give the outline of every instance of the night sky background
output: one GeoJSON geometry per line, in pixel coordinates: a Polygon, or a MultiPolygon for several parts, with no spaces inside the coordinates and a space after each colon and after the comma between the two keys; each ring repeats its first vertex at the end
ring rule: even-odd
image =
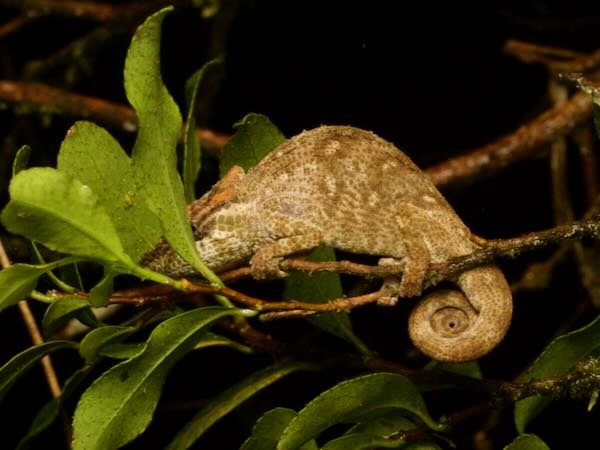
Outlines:
{"type": "MultiPolygon", "coordinates": [[[[600,5],[585,1],[439,2],[412,2],[274,1],[242,1],[230,22],[226,22],[224,39],[211,40],[215,20],[204,20],[191,8],[176,9],[164,22],[162,60],[164,81],[181,106],[185,79],[210,57],[224,50],[225,64],[205,89],[210,102],[200,105],[199,123],[216,131],[231,133],[233,124],[250,112],[266,114],[288,137],[322,124],[349,125],[369,129],[395,144],[423,168],[495,140],[549,108],[547,71],[542,66],[525,64],[502,51],[507,38],[587,52],[600,47],[600,5]]],[[[490,178],[463,188],[443,192],[472,232],[487,238],[509,237],[553,226],[548,159],[542,149],[536,158],[518,163],[490,178]]],[[[567,260],[554,275],[550,289],[516,296],[514,322],[507,338],[492,354],[481,361],[484,377],[512,379],[537,355],[585,297],[572,260],[567,260]]],[[[200,359],[187,358],[171,373],[155,421],[146,434],[126,448],[157,448],[163,446],[193,412],[168,408],[190,397],[206,397],[270,362],[269,358],[241,356],[231,351],[209,350],[200,359]],[[189,395],[190,386],[199,391],[189,395]]],[[[26,111],[16,114],[12,104],[0,111],[0,197],[5,203],[11,160],[19,145],[32,145],[34,165],[53,165],[61,140],[76,118],[26,111]]],[[[0,79],[22,80],[25,63],[48,55],[98,26],[96,21],[50,15],[0,40],[0,79]]],[[[195,448],[237,448],[260,412],[273,407],[273,402],[283,398],[286,406],[298,408],[346,374],[291,376],[217,424],[195,448]]],[[[66,65],[49,71],[36,81],[125,104],[121,69],[133,30],[118,35],[86,57],[87,71],[78,71],[72,82],[66,79],[66,65]]],[[[588,415],[584,403],[561,400],[531,425],[531,431],[540,435],[552,448],[596,448],[588,441],[599,420],[597,409],[588,415]]],[[[409,346],[404,325],[409,305],[393,313],[370,308],[353,313],[357,333],[385,357],[400,359],[409,346]]],[[[12,448],[48,394],[40,371],[35,369],[17,383],[0,408],[4,419],[2,441],[12,448]]],[[[0,364],[30,344],[15,307],[0,314],[0,364]]],[[[483,398],[460,393],[439,395],[429,403],[434,416],[463,408],[483,398]]],[[[571,191],[577,215],[584,213],[583,191],[576,152],[570,152],[571,191]]],[[[499,263],[512,282],[530,262],[549,257],[551,250],[499,263]]],[[[511,420],[512,409],[500,412],[501,424],[493,434],[500,449],[516,436],[511,420]]],[[[476,419],[451,435],[462,449],[470,447],[470,434],[482,424],[476,419]]],[[[206,154],[199,192],[216,180],[216,160],[206,154]]],[[[287,322],[265,330],[297,338],[307,328],[287,322]]],[[[79,364],[78,359],[58,354],[59,369],[66,376],[79,364]]],[[[46,434],[54,449],[63,445],[60,426],[46,434]]],[[[0,9],[0,24],[16,16],[18,10],[4,5],[0,9]]],[[[110,130],[128,149],[134,137],[119,130],[110,130]]],[[[576,327],[587,323],[597,314],[593,311],[579,318],[576,327]]]]}

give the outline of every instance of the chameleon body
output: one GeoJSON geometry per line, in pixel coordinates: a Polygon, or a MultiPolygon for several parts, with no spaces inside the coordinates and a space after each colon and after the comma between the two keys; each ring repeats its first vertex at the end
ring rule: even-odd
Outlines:
{"type": "MultiPolygon", "coordinates": [[[[429,265],[473,252],[479,247],[472,241],[470,232],[425,174],[403,153],[393,145],[370,132],[347,126],[324,126],[298,134],[276,148],[247,173],[236,166],[203,197],[189,205],[189,211],[199,254],[209,267],[215,269],[236,261],[249,260],[254,278],[261,279],[286,276],[277,266],[286,255],[309,250],[322,244],[348,252],[381,256],[380,264],[405,264],[400,282],[390,282],[388,286],[395,286],[395,297],[419,296],[429,265]]],[[[426,354],[440,361],[458,362],[476,359],[492,350],[503,338],[510,324],[512,313],[511,292],[503,275],[497,267],[490,265],[465,271],[452,280],[460,290],[438,290],[421,299],[409,317],[409,335],[416,346],[426,354]]],[[[184,276],[194,272],[182,260],[162,248],[145,260],[151,268],[173,275],[184,276]]],[[[385,300],[393,303],[394,297],[385,300]]]]}

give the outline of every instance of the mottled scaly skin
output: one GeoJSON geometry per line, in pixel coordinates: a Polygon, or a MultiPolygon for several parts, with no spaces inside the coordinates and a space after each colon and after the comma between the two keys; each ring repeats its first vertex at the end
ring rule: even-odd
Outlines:
{"type": "MultiPolygon", "coordinates": [[[[470,253],[478,247],[470,240],[470,232],[430,181],[407,156],[390,143],[367,131],[344,126],[325,126],[301,133],[279,146],[246,174],[236,167],[208,193],[189,207],[200,256],[212,269],[237,261],[249,259],[255,278],[268,278],[284,276],[278,265],[283,257],[323,244],[349,252],[382,256],[381,264],[406,263],[396,294],[401,297],[419,295],[428,265],[470,253]]],[[[412,313],[409,322],[409,333],[416,346],[435,359],[456,362],[476,359],[490,351],[503,337],[510,323],[512,312],[511,293],[503,275],[494,265],[467,270],[455,279],[460,291],[438,291],[423,298],[412,313]]],[[[190,268],[163,247],[153,254],[148,266],[175,275],[190,275],[190,268]]]]}

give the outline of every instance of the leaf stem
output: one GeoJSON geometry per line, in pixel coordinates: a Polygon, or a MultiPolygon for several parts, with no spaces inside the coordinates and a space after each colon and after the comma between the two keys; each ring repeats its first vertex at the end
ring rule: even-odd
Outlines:
{"type": "MultiPolygon", "coordinates": [[[[77,290],[76,289],[58,278],[50,269],[46,274],[55,285],[62,291],[71,293],[77,290]]],[[[39,262],[43,264],[47,264],[47,263],[40,252],[38,247],[35,242],[30,242],[36,257],[39,261],[39,262]]]]}
{"type": "Polygon", "coordinates": [[[45,294],[36,290],[33,290],[29,295],[29,297],[35,300],[40,301],[44,303],[52,303],[58,299],[60,297],[52,294],[45,294]]]}
{"type": "MultiPolygon", "coordinates": [[[[154,281],[160,284],[167,285],[184,292],[197,291],[193,287],[194,285],[184,278],[178,280],[165,275],[142,266],[136,266],[131,267],[132,273],[142,279],[154,281]]],[[[215,289],[220,289],[225,287],[223,283],[215,273],[210,270],[207,266],[203,265],[203,271],[201,272],[199,268],[195,267],[211,284],[215,289]]],[[[221,305],[230,308],[235,308],[235,305],[226,297],[219,294],[215,294],[214,297],[221,305]]]]}

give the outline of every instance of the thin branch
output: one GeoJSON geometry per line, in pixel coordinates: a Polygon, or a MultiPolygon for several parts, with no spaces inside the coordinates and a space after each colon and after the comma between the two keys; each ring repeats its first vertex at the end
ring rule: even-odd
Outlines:
{"type": "Polygon", "coordinates": [[[66,66],[70,69],[69,84],[73,84],[72,68],[76,68],[88,73],[93,72],[92,65],[93,54],[95,50],[115,39],[119,36],[128,32],[135,26],[136,21],[128,21],[121,23],[108,26],[100,26],[83,36],[74,40],[62,48],[43,58],[30,61],[26,64],[23,70],[23,78],[29,80],[39,79],[51,72],[59,67],[66,66]]]}
{"type": "Polygon", "coordinates": [[[573,136],[579,152],[580,162],[580,169],[582,173],[582,177],[586,191],[586,203],[588,207],[592,206],[600,193],[600,187],[598,169],[598,163],[595,148],[595,138],[593,129],[591,124],[576,129],[573,136]]]}
{"type": "Polygon", "coordinates": [[[592,357],[581,360],[565,374],[544,378],[533,379],[522,383],[516,383],[502,382],[499,387],[498,394],[510,401],[514,401],[534,395],[542,395],[551,397],[557,399],[566,397],[574,399],[589,399],[594,393],[600,391],[600,361],[592,357]]]}
{"type": "MultiPolygon", "coordinates": [[[[34,345],[38,345],[44,342],[43,338],[32,312],[26,300],[22,300],[18,302],[18,307],[34,345]]],[[[46,355],[41,359],[41,363],[51,394],[54,399],[58,399],[62,395],[62,390],[52,363],[50,356],[46,355]]],[[[1,240],[0,241],[0,263],[3,269],[8,268],[11,264],[1,240]]]]}
{"type": "Polygon", "coordinates": [[[552,60],[573,60],[584,56],[584,53],[579,52],[568,49],[546,46],[525,41],[521,41],[516,39],[510,39],[506,41],[503,49],[505,53],[516,57],[525,63],[540,62],[540,58],[552,58],[552,60]]]}
{"type": "MultiPolygon", "coordinates": [[[[563,104],[552,108],[513,132],[489,144],[429,168],[424,171],[438,187],[443,187],[453,184],[468,184],[485,177],[490,176],[515,162],[531,156],[537,148],[571,132],[573,128],[591,116],[592,105],[589,96],[580,91],[563,104]]],[[[133,110],[127,106],[93,97],[78,94],[65,90],[53,88],[41,84],[6,81],[0,81],[0,101],[24,104],[34,108],[94,120],[130,132],[137,131],[137,123],[133,110]]],[[[198,129],[197,133],[207,151],[213,153],[221,149],[230,137],[205,129],[198,129]]]]}
{"type": "Polygon", "coordinates": [[[315,262],[297,258],[291,258],[282,262],[281,269],[288,271],[302,271],[311,274],[315,272],[335,272],[364,277],[368,279],[378,278],[382,278],[393,275],[397,275],[402,272],[403,264],[391,266],[375,266],[357,263],[343,260],[341,261],[315,262]]]}
{"type": "MultiPolygon", "coordinates": [[[[514,292],[521,289],[530,290],[541,289],[547,287],[550,281],[553,270],[570,252],[572,245],[568,242],[563,242],[559,248],[548,260],[531,264],[524,272],[521,278],[511,286],[514,292]]],[[[600,195],[596,195],[595,199],[589,201],[589,208],[583,218],[584,221],[589,220],[600,214],[600,195]]],[[[594,247],[598,247],[600,241],[596,239],[594,247]]],[[[480,245],[486,245],[485,241],[480,245]]]]}
{"type": "Polygon", "coordinates": [[[34,21],[35,19],[31,17],[24,15],[19,16],[15,17],[8,21],[0,25],[0,39],[4,38],[9,35],[22,29],[26,26],[34,21]]]}
{"type": "Polygon", "coordinates": [[[596,239],[600,238],[600,222],[596,219],[588,219],[538,232],[533,232],[519,237],[487,241],[484,248],[464,257],[448,263],[439,265],[438,273],[434,277],[435,283],[460,272],[476,266],[491,262],[500,258],[513,258],[521,252],[539,250],[566,240],[589,238],[596,239]]]}
{"type": "MultiPolygon", "coordinates": [[[[134,110],[128,106],[94,97],[74,93],[70,91],[51,87],[38,83],[31,83],[0,80],[0,101],[20,104],[43,111],[93,120],[129,132],[137,132],[137,120],[134,110]]],[[[209,149],[221,149],[230,137],[205,128],[198,128],[197,132],[202,144],[209,149]]]]}
{"type": "MultiPolygon", "coordinates": [[[[500,259],[512,258],[522,252],[542,249],[548,246],[557,244],[565,240],[580,239],[585,237],[598,238],[600,233],[600,223],[597,219],[587,218],[583,221],[574,222],[543,231],[534,232],[518,237],[508,239],[486,240],[479,238],[482,249],[462,257],[455,258],[446,263],[440,263],[432,264],[427,278],[432,285],[451,277],[462,271],[500,259]]],[[[315,262],[297,258],[287,258],[280,264],[280,268],[285,271],[296,270],[310,273],[319,272],[336,272],[369,278],[381,278],[402,274],[403,265],[393,266],[375,266],[356,263],[349,261],[337,261],[315,262]]],[[[230,281],[237,278],[251,276],[251,270],[248,266],[229,271],[219,275],[222,280],[230,281]]]]}
{"type": "Polygon", "coordinates": [[[538,290],[547,288],[550,283],[553,271],[569,254],[571,250],[571,246],[569,242],[564,242],[553,254],[551,257],[543,261],[538,261],[531,263],[523,273],[520,279],[511,284],[511,289],[514,295],[517,291],[525,290],[538,290]]]}
{"type": "MultiPolygon", "coordinates": [[[[115,4],[74,0],[22,0],[13,4],[17,6],[28,15],[33,17],[38,16],[50,15],[79,18],[101,22],[106,22],[133,16],[139,17],[144,16],[150,11],[154,11],[159,9],[163,6],[172,5],[180,5],[193,4],[193,0],[149,0],[131,1],[124,4],[115,4]]],[[[10,3],[6,6],[12,6],[10,3]]]]}
{"type": "Polygon", "coordinates": [[[566,72],[560,74],[560,78],[569,81],[573,83],[583,91],[590,95],[593,99],[597,100],[600,99],[600,84],[597,80],[592,80],[579,72],[566,72]]]}
{"type": "MultiPolygon", "coordinates": [[[[600,238],[600,221],[592,219],[582,221],[560,226],[547,230],[532,233],[519,237],[501,240],[483,241],[483,248],[463,257],[455,258],[446,263],[431,264],[426,277],[426,288],[447,279],[451,279],[460,273],[471,268],[491,263],[500,258],[514,258],[517,254],[527,251],[538,250],[567,240],[585,238],[600,238]]],[[[276,313],[262,314],[261,319],[266,320],[304,316],[314,313],[349,311],[353,308],[377,302],[381,298],[395,295],[391,289],[384,289],[364,295],[334,299],[326,303],[313,303],[294,300],[268,301],[245,294],[226,286],[222,287],[199,283],[194,283],[182,278],[178,283],[186,293],[220,294],[246,306],[261,311],[271,311],[276,313]]],[[[350,273],[370,277],[400,275],[402,267],[387,267],[385,273],[380,266],[359,265],[345,261],[320,263],[294,259],[287,259],[282,263],[281,268],[307,269],[311,272],[318,271],[344,272],[350,268],[350,273]],[[357,272],[356,267],[361,268],[357,272]]],[[[141,298],[113,297],[111,303],[139,303],[141,298]]],[[[236,273],[243,273],[238,269],[236,273]]]]}
{"type": "Polygon", "coordinates": [[[31,83],[2,80],[0,84],[0,101],[15,103],[49,112],[99,121],[113,127],[132,132],[137,130],[137,122],[135,114],[132,108],[119,104],[101,99],[82,95],[58,88],[53,88],[40,83],[31,83]]]}
{"type": "MultiPolygon", "coordinates": [[[[466,422],[472,418],[483,414],[504,404],[528,397],[544,395],[557,399],[566,397],[576,399],[589,399],[588,411],[594,406],[600,390],[600,362],[593,358],[588,358],[581,361],[565,374],[557,376],[531,380],[523,383],[515,383],[492,380],[481,380],[482,385],[486,386],[490,389],[491,401],[482,402],[457,412],[450,414],[446,417],[447,431],[466,422]]],[[[431,432],[427,427],[423,426],[416,429],[400,433],[393,439],[401,439],[407,442],[413,442],[429,436],[431,432]]]]}
{"type": "Polygon", "coordinates": [[[590,117],[592,109],[592,103],[588,94],[579,91],[563,104],[555,106],[516,130],[493,142],[477,149],[446,161],[424,170],[438,187],[445,187],[451,185],[465,185],[494,174],[514,163],[532,156],[539,147],[549,144],[559,137],[564,136],[569,133],[578,125],[590,117]]]}
{"type": "MultiPolygon", "coordinates": [[[[550,170],[552,194],[554,218],[554,224],[564,224],[573,221],[575,217],[569,194],[568,184],[567,163],[567,141],[565,135],[553,141],[550,147],[550,170]]],[[[568,96],[567,87],[553,78],[549,80],[548,91],[549,96],[553,103],[558,106],[564,103],[568,96]]]]}
{"type": "Polygon", "coordinates": [[[516,40],[508,40],[503,48],[505,52],[515,56],[525,63],[536,63],[545,65],[550,70],[555,73],[566,72],[588,72],[597,69],[600,64],[600,49],[597,49],[592,52],[584,54],[560,48],[549,47],[516,40]]]}
{"type": "MultiPolygon", "coordinates": [[[[130,5],[113,5],[106,3],[100,3],[72,0],[74,1],[62,0],[24,0],[18,3],[18,6],[30,16],[55,15],[59,16],[83,18],[91,20],[102,21],[112,20],[115,16],[119,16],[132,9],[130,5]]],[[[139,3],[133,5],[139,8],[139,3]]]]}

